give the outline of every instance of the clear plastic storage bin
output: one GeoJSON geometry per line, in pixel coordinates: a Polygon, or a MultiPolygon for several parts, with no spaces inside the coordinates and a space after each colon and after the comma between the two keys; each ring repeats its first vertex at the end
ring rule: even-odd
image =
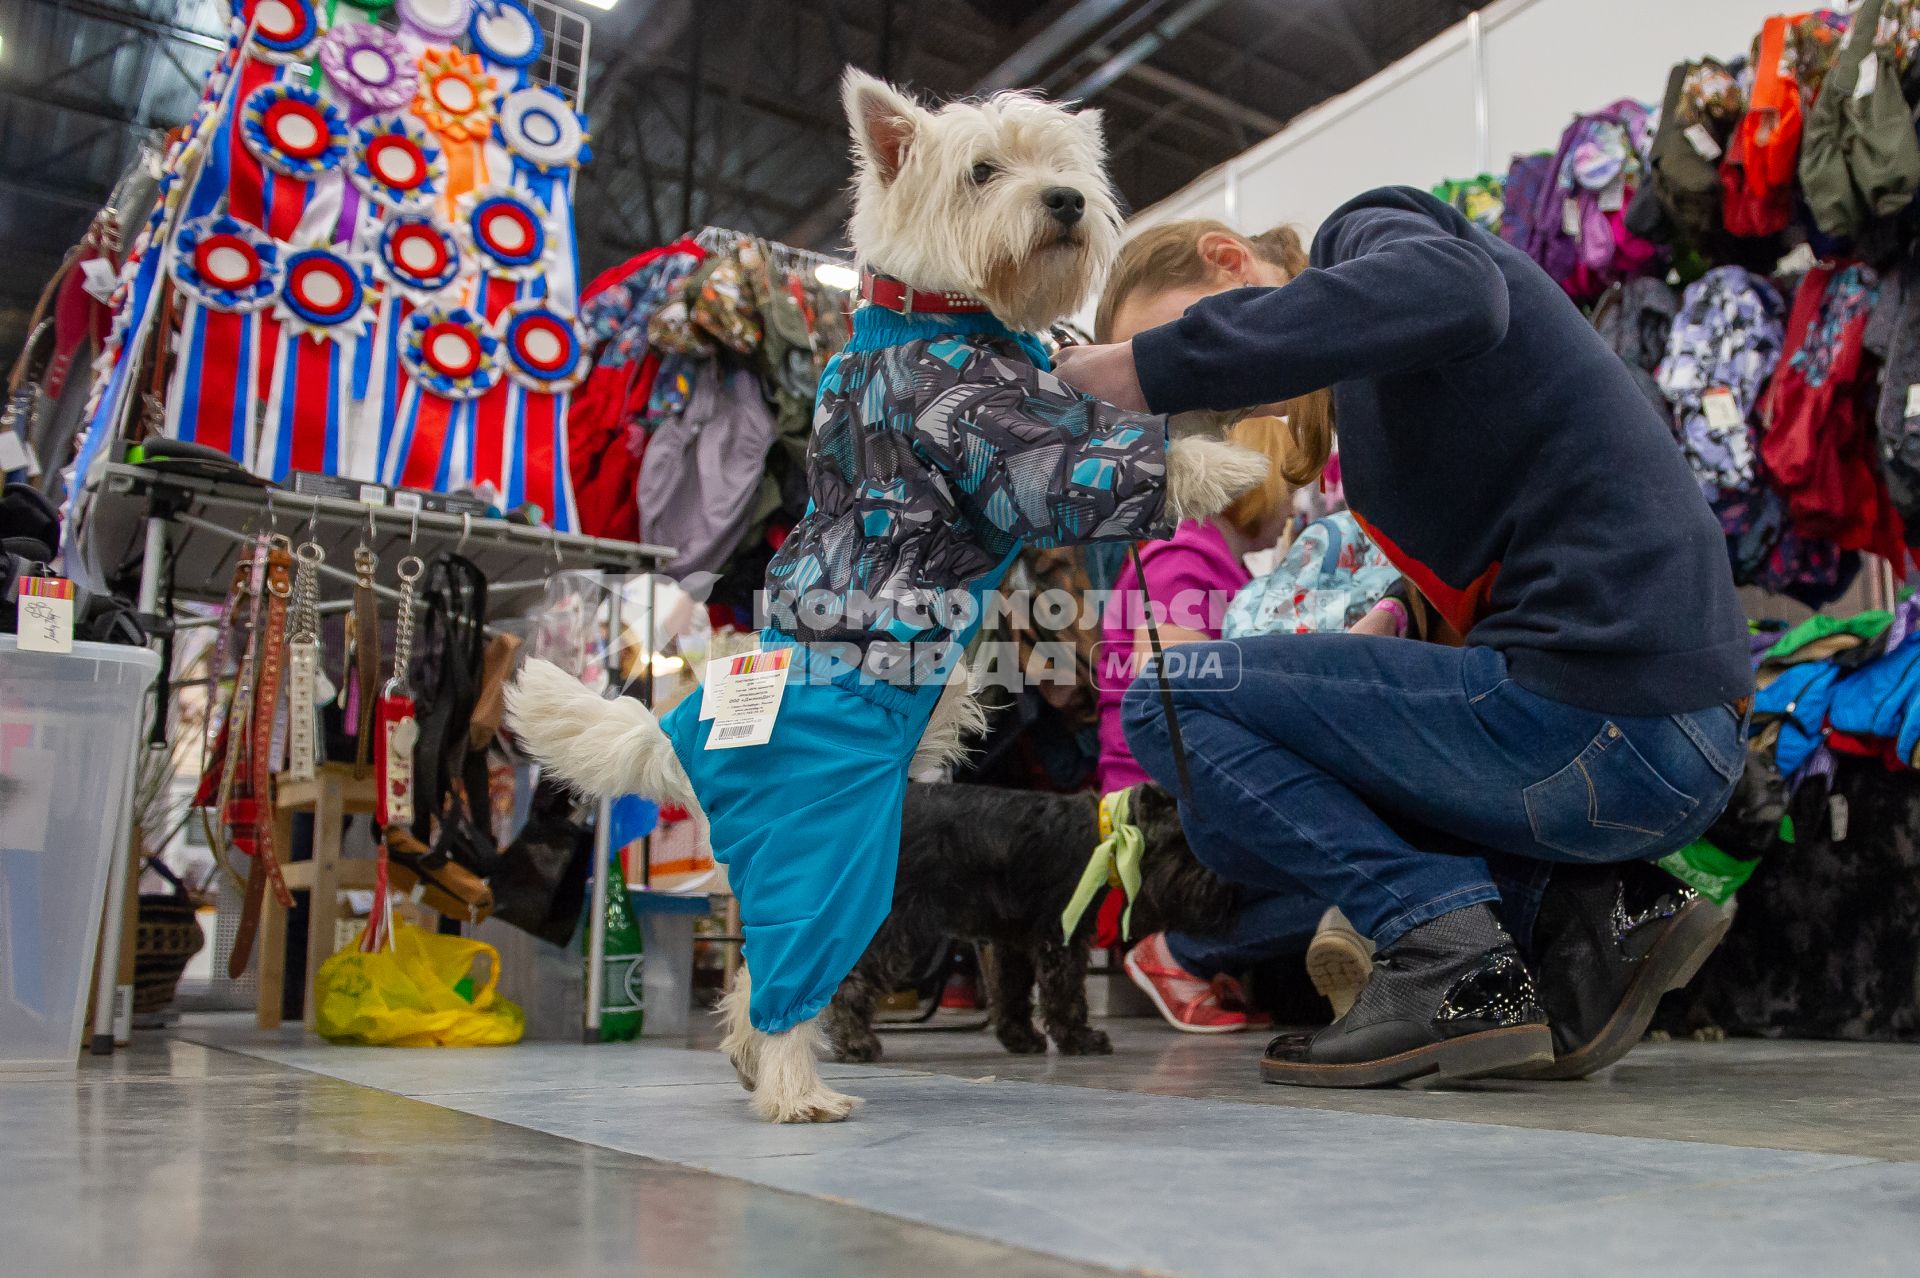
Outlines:
{"type": "Polygon", "coordinates": [[[145,648],[76,642],[72,654],[20,653],[13,635],[0,635],[0,1070],[75,1068],[112,850],[127,834],[123,827],[146,694],[158,672],[159,656],[145,648]]]}

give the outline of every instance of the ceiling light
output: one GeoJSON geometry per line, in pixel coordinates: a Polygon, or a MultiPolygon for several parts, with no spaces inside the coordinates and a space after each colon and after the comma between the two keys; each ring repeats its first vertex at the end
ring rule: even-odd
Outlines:
{"type": "Polygon", "coordinates": [[[816,266],[815,275],[817,280],[825,286],[845,291],[852,291],[859,285],[859,276],[852,268],[838,263],[824,262],[816,266]]]}
{"type": "Polygon", "coordinates": [[[619,0],[578,0],[581,4],[604,11],[613,9],[619,0]]]}

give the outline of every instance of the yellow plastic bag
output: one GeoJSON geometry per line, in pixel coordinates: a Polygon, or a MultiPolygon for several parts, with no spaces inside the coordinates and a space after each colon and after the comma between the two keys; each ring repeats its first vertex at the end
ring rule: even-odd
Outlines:
{"type": "Polygon", "coordinates": [[[511,1044],[523,1037],[525,1015],[519,1006],[495,994],[500,962],[497,950],[488,944],[455,936],[439,935],[396,920],[392,948],[369,953],[354,945],[323,962],[315,978],[316,1026],[319,1035],[338,1043],[409,1046],[470,1046],[511,1044]],[[485,984],[467,998],[459,987],[470,984],[474,957],[483,953],[490,964],[485,984]]]}

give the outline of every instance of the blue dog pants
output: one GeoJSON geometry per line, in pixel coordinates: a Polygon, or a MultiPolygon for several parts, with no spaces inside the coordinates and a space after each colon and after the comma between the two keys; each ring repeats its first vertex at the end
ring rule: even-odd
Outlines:
{"type": "Polygon", "coordinates": [[[856,673],[842,674],[836,682],[820,682],[796,659],[770,740],[763,745],[716,751],[704,748],[714,721],[699,719],[701,696],[689,696],[662,723],[710,820],[714,858],[727,866],[730,884],[741,906],[745,956],[752,976],[750,1014],[753,1027],[768,1033],[784,1031],[822,1012],[890,912],[908,767],[942,688],[935,683],[918,689],[859,681],[856,673]]]}

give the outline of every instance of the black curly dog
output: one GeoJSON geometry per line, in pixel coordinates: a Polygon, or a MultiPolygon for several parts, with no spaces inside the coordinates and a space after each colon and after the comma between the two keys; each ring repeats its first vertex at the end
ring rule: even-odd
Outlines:
{"type": "MultiPolygon", "coordinates": [[[[1095,909],[1089,908],[1069,945],[1061,939],[1060,917],[1098,842],[1097,798],[1089,793],[1063,795],[974,785],[911,783],[907,794],[892,913],[829,1006],[826,1023],[838,1060],[877,1060],[883,1048],[871,1025],[877,1001],[892,991],[913,962],[945,937],[992,944],[996,1032],[1001,1043],[1013,1053],[1042,1053],[1050,1036],[1062,1055],[1108,1054],[1113,1049],[1106,1033],[1089,1026],[1085,984],[1095,909]],[[1046,1037],[1033,1024],[1033,991],[1037,982],[1046,1037]]],[[[1150,783],[1134,790],[1132,817],[1145,836],[1141,891],[1132,912],[1132,936],[1170,929],[1207,933],[1225,929],[1233,914],[1235,890],[1198,864],[1187,845],[1173,796],[1150,783]]]]}

